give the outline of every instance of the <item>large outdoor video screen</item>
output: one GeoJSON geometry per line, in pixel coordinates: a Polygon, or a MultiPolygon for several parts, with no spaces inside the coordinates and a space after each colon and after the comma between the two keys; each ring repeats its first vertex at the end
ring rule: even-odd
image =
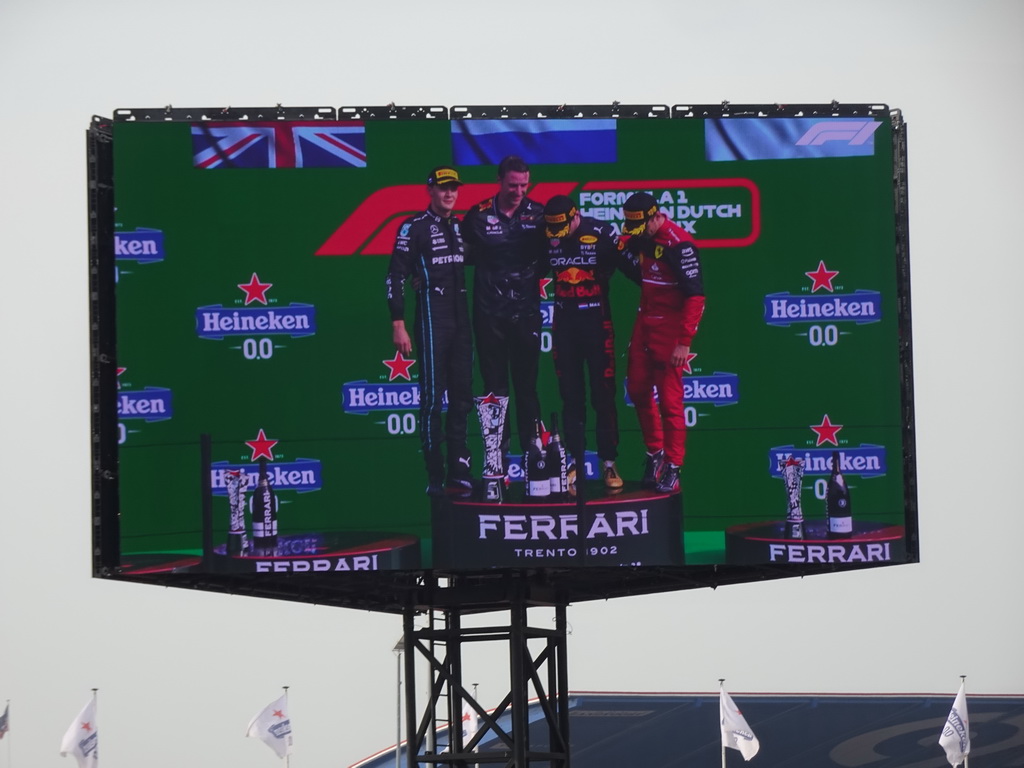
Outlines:
{"type": "MultiPolygon", "coordinates": [[[[96,405],[102,413],[116,412],[117,493],[104,498],[105,514],[116,515],[116,574],[197,574],[346,580],[358,572],[483,573],[496,570],[770,568],[799,572],[900,563],[917,560],[909,356],[909,301],[895,122],[886,107],[857,112],[657,116],[652,118],[185,120],[118,119],[112,122],[114,295],[99,310],[116,354],[116,385],[96,405]],[[534,338],[542,445],[570,432],[555,362],[584,386],[585,451],[574,445],[576,484],[555,472],[549,495],[532,495],[518,427],[527,402],[514,385],[507,401],[508,443],[495,474],[497,412],[482,379],[480,345],[507,342],[491,328],[501,311],[482,299],[478,272],[486,260],[532,279],[541,318],[534,338]],[[656,315],[645,296],[653,275],[662,291],[684,291],[670,262],[681,247],[697,253],[705,308],[679,367],[685,449],[678,485],[644,483],[650,449],[681,439],[654,386],[652,414],[667,421],[660,437],[641,427],[626,374],[661,376],[673,363],[629,346],[635,323],[661,324],[682,345],[674,315],[656,315]],[[558,346],[559,290],[600,283],[588,254],[604,237],[615,246],[610,263],[632,262],[638,273],[616,268],[590,309],[605,315],[558,346]],[[457,375],[440,367],[461,364],[472,372],[465,455],[456,458],[445,423],[464,396],[442,395],[431,427],[424,390],[457,375]],[[386,281],[393,252],[427,226],[403,293],[411,351],[397,350],[386,281]],[[672,242],[649,232],[622,238],[629,197],[646,191],[678,233],[672,242]],[[618,439],[612,454],[622,487],[607,478],[608,433],[597,443],[594,383],[612,376],[618,439]],[[511,154],[527,165],[526,198],[514,215],[501,211],[498,164],[511,154]],[[454,168],[461,183],[449,217],[423,217],[434,199],[427,179],[437,166],[454,168]],[[543,206],[557,195],[569,195],[584,228],[558,238],[546,237],[543,206]],[[449,323],[431,299],[457,290],[464,279],[466,312],[449,323]],[[605,346],[604,367],[592,377],[586,367],[588,333],[605,346]],[[448,358],[439,358],[451,334],[473,341],[448,358]],[[469,459],[469,483],[450,484],[458,459],[469,459]],[[426,449],[447,461],[447,475],[428,472],[426,449]],[[469,214],[477,217],[475,241],[467,231],[469,214]],[[448,258],[444,275],[431,257],[448,258]]],[[[512,351],[512,381],[530,368],[521,346],[512,351]]]]}

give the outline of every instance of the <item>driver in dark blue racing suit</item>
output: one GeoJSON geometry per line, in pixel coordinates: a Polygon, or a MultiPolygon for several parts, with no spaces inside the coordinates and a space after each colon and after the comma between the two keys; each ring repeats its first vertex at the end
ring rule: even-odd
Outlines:
{"type": "Polygon", "coordinates": [[[590,401],[596,416],[596,438],[598,455],[601,460],[601,476],[608,489],[622,489],[623,483],[615,464],[619,436],[617,414],[616,356],[609,287],[611,276],[617,268],[636,283],[640,273],[618,248],[610,226],[589,217],[582,217],[572,199],[565,195],[556,195],[545,206],[546,234],[548,238],[548,260],[554,276],[553,355],[563,407],[563,420],[567,448],[578,463],[584,461],[586,409],[586,384],[589,379],[590,401]]]}

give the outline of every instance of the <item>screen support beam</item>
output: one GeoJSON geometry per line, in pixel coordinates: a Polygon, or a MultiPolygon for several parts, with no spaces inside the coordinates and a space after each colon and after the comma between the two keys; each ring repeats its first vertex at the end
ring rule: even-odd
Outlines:
{"type": "Polygon", "coordinates": [[[403,613],[406,739],[404,765],[408,768],[424,766],[450,766],[454,768],[493,765],[521,768],[542,763],[553,768],[570,768],[569,741],[566,605],[554,606],[554,627],[530,626],[527,601],[520,599],[511,602],[508,622],[497,626],[465,627],[462,620],[467,613],[457,607],[427,610],[428,626],[416,627],[417,608],[410,606],[403,613]],[[497,707],[488,713],[476,700],[464,682],[463,651],[465,644],[490,641],[507,643],[510,688],[497,707]],[[546,745],[531,745],[529,708],[531,699],[536,699],[543,718],[540,730],[534,729],[534,738],[546,728],[546,745]],[[474,712],[479,725],[476,732],[463,735],[463,711],[474,712]],[[417,662],[425,664],[429,674],[417,676],[417,662]],[[481,751],[479,743],[496,739],[495,745],[481,751]],[[417,682],[429,680],[425,691],[418,690],[417,682]]]}
{"type": "Polygon", "coordinates": [[[116,304],[116,270],[114,241],[113,134],[110,120],[94,115],[87,133],[88,213],[89,248],[91,396],[93,405],[91,425],[92,451],[93,570],[95,574],[110,575],[120,562],[119,474],[118,455],[119,424],[116,409],[98,408],[96,403],[115,403],[117,396],[116,324],[114,308],[116,304]]]}

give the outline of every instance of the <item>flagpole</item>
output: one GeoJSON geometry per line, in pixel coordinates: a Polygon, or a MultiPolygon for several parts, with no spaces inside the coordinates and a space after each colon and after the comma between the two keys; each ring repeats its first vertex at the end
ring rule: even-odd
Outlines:
{"type": "Polygon", "coordinates": [[[8,738],[8,768],[12,768],[12,752],[10,732],[10,721],[9,708],[10,700],[8,699],[5,706],[5,713],[7,716],[7,732],[6,734],[8,738]]]}
{"type": "Polygon", "coordinates": [[[400,757],[402,737],[402,672],[403,654],[405,651],[405,635],[403,634],[398,640],[392,650],[396,658],[396,734],[395,757],[395,768],[400,768],[400,757]]]}
{"type": "MultiPolygon", "coordinates": [[[[966,675],[960,675],[961,680],[961,684],[964,688],[965,699],[964,699],[966,704],[966,690],[965,683],[966,675]]],[[[964,755],[964,768],[969,768],[969,755],[964,755]]],[[[967,736],[969,740],[969,724],[968,726],[968,731],[967,736]]]]}
{"type": "MultiPolygon", "coordinates": [[[[290,705],[288,701],[288,692],[289,686],[283,686],[284,693],[286,705],[286,709],[285,711],[289,713],[289,720],[291,716],[290,711],[290,705]]],[[[286,755],[286,768],[290,768],[290,750],[286,755]]]]}
{"type": "MultiPolygon", "coordinates": [[[[721,734],[721,728],[720,731],[721,753],[721,764],[722,768],[726,768],[726,747],[725,742],[721,734]]],[[[720,708],[721,706],[721,693],[724,688],[724,678],[719,678],[720,688],[720,708]]]]}
{"type": "MultiPolygon", "coordinates": [[[[93,718],[97,736],[96,747],[97,751],[98,749],[98,688],[94,688],[91,689],[93,696],[93,718]]],[[[98,765],[94,751],[93,764],[94,766],[98,765]]]]}
{"type": "MultiPolygon", "coordinates": [[[[473,698],[474,702],[479,703],[478,694],[478,683],[473,682],[473,698]]],[[[480,763],[475,763],[473,768],[480,768],[480,763]]],[[[479,744],[473,751],[475,752],[479,751],[479,744]]],[[[479,721],[478,723],[478,729],[479,727],[479,721]]]]}

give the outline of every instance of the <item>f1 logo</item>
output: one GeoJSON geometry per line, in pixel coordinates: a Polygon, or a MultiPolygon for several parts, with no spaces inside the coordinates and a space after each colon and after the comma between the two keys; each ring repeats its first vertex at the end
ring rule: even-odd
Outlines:
{"type": "Polygon", "coordinates": [[[829,141],[845,141],[848,145],[857,146],[864,144],[881,124],[873,120],[830,120],[816,123],[794,143],[798,146],[817,146],[829,141]]]}

